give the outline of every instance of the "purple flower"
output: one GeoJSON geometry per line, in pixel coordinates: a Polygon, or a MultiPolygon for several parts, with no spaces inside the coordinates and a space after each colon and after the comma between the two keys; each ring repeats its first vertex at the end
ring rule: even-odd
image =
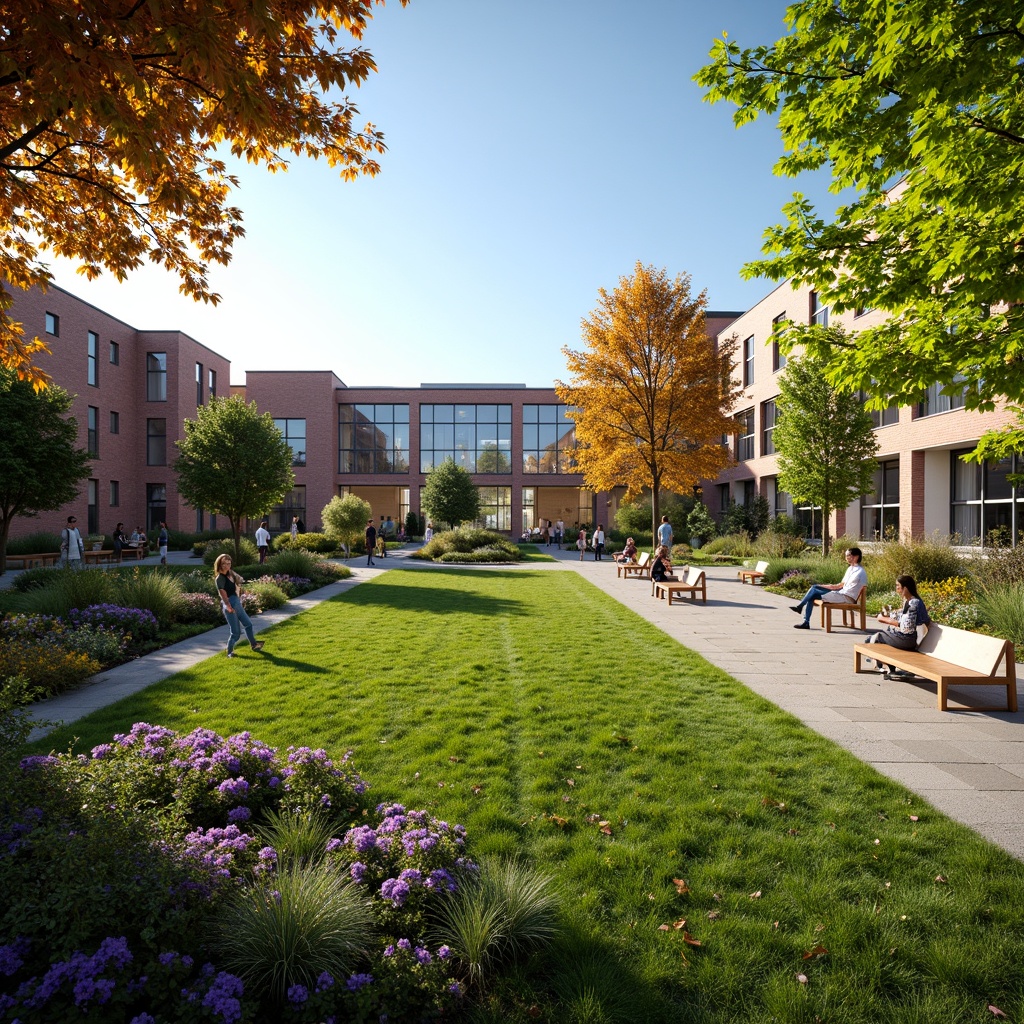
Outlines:
{"type": "Polygon", "coordinates": [[[401,938],[397,944],[398,948],[407,951],[411,949],[412,947],[410,940],[406,938],[401,938]]]}
{"type": "Polygon", "coordinates": [[[329,972],[325,971],[318,976],[315,990],[317,993],[321,993],[333,987],[335,980],[329,972]]]}
{"type": "Polygon", "coordinates": [[[457,982],[452,982],[448,987],[448,991],[453,994],[457,996],[462,996],[462,990],[460,984],[457,982]]]}
{"type": "Polygon", "coordinates": [[[450,956],[451,952],[450,947],[443,945],[437,949],[437,955],[439,959],[446,959],[450,956]]]}
{"type": "Polygon", "coordinates": [[[356,861],[351,864],[350,869],[350,874],[353,880],[357,883],[362,883],[368,866],[360,862],[356,861]]]}
{"type": "Polygon", "coordinates": [[[409,894],[410,888],[407,882],[397,879],[389,878],[382,883],[380,894],[382,898],[390,902],[396,907],[401,907],[407,900],[409,894]]]}
{"type": "Polygon", "coordinates": [[[278,856],[276,851],[273,847],[265,846],[259,850],[258,857],[261,861],[270,862],[272,863],[277,861],[278,856]]]}
{"type": "Polygon", "coordinates": [[[432,957],[429,951],[425,948],[417,946],[414,951],[415,958],[421,965],[429,965],[432,961],[432,957]]]}
{"type": "Polygon", "coordinates": [[[9,977],[18,971],[23,965],[23,958],[29,951],[31,943],[27,937],[19,936],[11,945],[0,946],[0,974],[9,977]]]}
{"type": "Polygon", "coordinates": [[[374,979],[371,974],[365,973],[351,975],[346,982],[347,988],[351,991],[357,991],[361,988],[366,985],[372,984],[374,979]]]}
{"type": "Polygon", "coordinates": [[[156,1018],[145,1012],[142,1013],[132,1018],[129,1024],[156,1024],[156,1018]]]}
{"type": "Polygon", "coordinates": [[[251,819],[251,812],[249,808],[243,806],[239,806],[229,810],[227,817],[229,822],[245,821],[251,819]]]}
{"type": "Polygon", "coordinates": [[[21,759],[20,766],[23,771],[30,771],[46,767],[50,765],[58,763],[58,759],[50,755],[31,755],[21,759]]]}
{"type": "Polygon", "coordinates": [[[326,845],[326,850],[329,854],[335,852],[342,844],[342,840],[337,838],[331,838],[326,845]]]}
{"type": "Polygon", "coordinates": [[[304,1003],[308,998],[309,993],[306,987],[300,984],[297,984],[290,987],[287,991],[287,997],[289,1001],[296,1005],[304,1003]]]}
{"type": "MultiPolygon", "coordinates": [[[[242,1014],[240,999],[245,989],[240,978],[226,972],[217,972],[203,1000],[203,1005],[221,1017],[226,1024],[233,1024],[241,1018],[242,1014]]],[[[208,964],[204,968],[204,974],[214,970],[213,966],[208,964]]]]}

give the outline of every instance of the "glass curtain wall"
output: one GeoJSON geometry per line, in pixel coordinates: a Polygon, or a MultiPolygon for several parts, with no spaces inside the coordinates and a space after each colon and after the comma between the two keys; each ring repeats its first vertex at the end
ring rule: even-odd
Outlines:
{"type": "Polygon", "coordinates": [[[427,473],[450,457],[461,468],[470,473],[512,475],[511,405],[434,404],[420,406],[420,471],[427,473]]]}

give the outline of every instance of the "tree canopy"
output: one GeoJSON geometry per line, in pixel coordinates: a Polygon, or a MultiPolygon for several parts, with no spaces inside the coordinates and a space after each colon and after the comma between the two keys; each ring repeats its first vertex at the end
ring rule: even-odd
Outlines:
{"type": "MultiPolygon", "coordinates": [[[[229,262],[232,244],[243,233],[241,211],[227,202],[237,181],[222,158],[229,154],[273,171],[286,169],[288,155],[323,157],[346,178],[378,172],[384,137],[372,124],[357,128],[358,109],[346,98],[327,100],[329,90],[361,85],[376,68],[371,54],[361,47],[342,49],[340,39],[360,38],[377,0],[220,0],[216,5],[159,0],[113,5],[101,0],[79,0],[73,5],[6,4],[3,11],[4,43],[0,58],[0,281],[17,288],[44,287],[51,277],[39,254],[48,251],[80,262],[80,272],[92,279],[106,269],[122,280],[147,259],[178,274],[181,292],[210,303],[219,301],[207,279],[209,264],[229,262]]],[[[8,317],[13,296],[0,284],[0,361],[41,386],[47,376],[31,364],[43,343],[24,341],[20,326],[8,317]]]]}
{"type": "Polygon", "coordinates": [[[786,10],[789,34],[772,44],[745,49],[725,38],[715,42],[709,63],[695,77],[711,101],[733,102],[738,127],[764,114],[777,115],[784,151],[774,170],[783,177],[828,167],[834,192],[854,188],[856,197],[840,206],[830,223],[798,192],[784,210],[787,222],[767,229],[763,258],[747,264],[743,274],[811,284],[834,311],[876,309],[892,314],[886,323],[840,340],[812,328],[789,335],[826,360],[831,381],[847,388],[873,390],[875,381],[884,381],[887,394],[905,405],[918,401],[929,384],[969,385],[966,406],[989,409],[1001,395],[1018,402],[1024,395],[1024,95],[1021,85],[1024,31],[1018,0],[906,0],[898,5],[866,0],[800,0],[786,10]]]}
{"type": "Polygon", "coordinates": [[[477,519],[480,509],[479,493],[470,475],[455,463],[452,458],[448,458],[428,474],[421,501],[421,505],[433,522],[446,523],[452,528],[477,519]]]}
{"type": "Polygon", "coordinates": [[[237,553],[242,518],[259,518],[272,506],[281,502],[293,487],[292,450],[268,413],[258,414],[255,401],[247,404],[238,396],[221,398],[211,397],[207,405],[198,408],[195,420],[184,420],[185,439],[177,442],[179,454],[173,465],[179,493],[193,507],[224,515],[229,519],[237,553]]]}
{"type": "Polygon", "coordinates": [[[344,497],[334,496],[321,512],[321,518],[328,536],[340,539],[344,543],[347,553],[353,542],[363,536],[368,520],[373,517],[370,503],[353,494],[349,494],[344,497]]]}
{"type": "MultiPolygon", "coordinates": [[[[779,382],[778,419],[772,435],[779,467],[778,485],[795,499],[821,508],[823,519],[823,552],[827,554],[831,545],[829,516],[833,510],[845,508],[850,502],[872,490],[877,444],[871,417],[859,396],[837,390],[825,377],[821,360],[805,356],[789,360],[779,382]]],[[[840,330],[831,328],[836,344],[842,340],[840,330]]]]}
{"type": "Polygon", "coordinates": [[[586,350],[563,349],[572,378],[569,383],[555,382],[560,400],[575,408],[576,463],[590,489],[606,490],[625,485],[627,501],[639,496],[647,488],[651,491],[652,533],[659,518],[660,491],[688,491],[698,480],[715,477],[730,461],[721,437],[737,429],[729,413],[735,396],[731,379],[735,338],[719,346],[707,335],[705,323],[706,291],[692,298],[688,273],[670,280],[665,271],[637,262],[632,276],[620,278],[618,286],[610,292],[600,288],[598,307],[581,322],[586,350]]]}
{"type": "Polygon", "coordinates": [[[72,403],[68,393],[55,385],[37,392],[29,382],[19,379],[13,370],[0,369],[0,574],[6,570],[6,546],[10,527],[14,518],[57,509],[78,497],[80,482],[89,476],[90,458],[85,450],[77,447],[78,429],[75,419],[67,416],[72,403]]]}

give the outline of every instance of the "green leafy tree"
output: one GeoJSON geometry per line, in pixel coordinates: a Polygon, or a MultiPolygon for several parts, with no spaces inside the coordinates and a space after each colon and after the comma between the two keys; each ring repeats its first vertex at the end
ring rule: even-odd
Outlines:
{"type": "Polygon", "coordinates": [[[0,369],[0,574],[6,571],[6,548],[10,527],[14,518],[57,509],[78,497],[80,482],[89,476],[90,458],[86,451],[77,447],[78,427],[75,419],[67,415],[72,405],[71,397],[61,388],[52,385],[37,392],[30,381],[19,379],[15,371],[0,369]]]}
{"type": "Polygon", "coordinates": [[[470,475],[464,470],[456,465],[453,459],[448,458],[439,466],[434,468],[427,477],[421,505],[433,521],[447,523],[453,529],[463,522],[472,521],[479,517],[480,504],[478,491],[470,475]]]}
{"type": "Polygon", "coordinates": [[[327,535],[338,539],[345,545],[347,554],[352,543],[363,536],[368,521],[372,516],[372,508],[369,503],[353,494],[349,494],[344,497],[335,496],[322,510],[321,517],[327,535]]]}
{"type": "Polygon", "coordinates": [[[823,519],[823,553],[828,554],[830,547],[830,515],[833,510],[844,508],[853,500],[872,491],[877,444],[870,415],[857,395],[840,392],[827,380],[821,360],[805,356],[789,360],[779,382],[778,419],[773,436],[779,464],[779,486],[799,501],[806,501],[821,508],[823,519]]]}
{"type": "Polygon", "coordinates": [[[855,196],[826,221],[800,193],[784,209],[787,222],[766,230],[765,258],[745,265],[743,275],[810,284],[834,312],[872,308],[892,314],[885,324],[860,331],[854,340],[807,328],[787,337],[828,362],[828,379],[848,390],[868,390],[880,379],[900,404],[913,404],[933,382],[966,389],[966,407],[991,408],[1000,396],[1024,399],[1024,267],[1021,226],[1024,221],[1024,95],[1021,85],[1024,33],[1019,0],[878,3],[874,0],[799,0],[785,12],[789,33],[774,43],[747,49],[724,37],[713,45],[710,62],[695,77],[711,101],[733,102],[738,127],[766,113],[777,120],[784,151],[774,168],[780,177],[828,167],[834,192],[852,188],[855,196]]]}
{"type": "Polygon", "coordinates": [[[714,520],[706,506],[701,502],[697,502],[687,517],[686,524],[689,536],[702,543],[715,535],[717,529],[714,520]]]}
{"type": "Polygon", "coordinates": [[[618,528],[628,534],[639,533],[648,531],[652,522],[652,513],[650,501],[638,501],[636,502],[624,502],[620,504],[615,514],[615,521],[618,528]]]}
{"type": "Polygon", "coordinates": [[[189,505],[228,517],[237,555],[242,519],[259,517],[270,507],[281,502],[294,485],[291,450],[269,413],[259,414],[255,402],[247,404],[239,396],[222,398],[212,397],[207,405],[199,408],[195,420],[184,420],[185,438],[177,443],[179,455],[172,467],[178,476],[178,491],[189,505]]]}

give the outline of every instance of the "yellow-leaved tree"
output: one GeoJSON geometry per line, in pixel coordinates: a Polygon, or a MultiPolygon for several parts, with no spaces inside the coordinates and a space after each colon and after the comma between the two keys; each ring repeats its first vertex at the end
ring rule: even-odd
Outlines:
{"type": "Polygon", "coordinates": [[[684,273],[671,280],[666,272],[637,262],[632,276],[622,277],[613,291],[599,290],[599,306],[581,324],[586,350],[563,349],[572,378],[568,384],[557,382],[556,391],[563,401],[577,410],[571,414],[576,424],[576,462],[588,488],[598,491],[625,485],[627,501],[649,487],[652,498],[652,532],[657,528],[661,491],[684,492],[701,479],[715,477],[731,460],[722,436],[737,431],[730,413],[735,394],[732,376],[735,337],[720,345],[707,335],[705,323],[706,291],[691,298],[690,275],[684,273]]]}
{"type": "Polygon", "coordinates": [[[233,242],[243,233],[241,211],[226,202],[236,181],[221,158],[227,153],[276,171],[287,167],[287,154],[323,157],[347,179],[380,170],[374,157],[383,151],[383,136],[371,125],[356,127],[357,109],[346,98],[328,99],[328,91],[361,84],[376,68],[371,54],[361,47],[341,48],[340,39],[360,38],[377,0],[222,0],[184,4],[178,0],[57,0],[46,3],[0,3],[4,42],[0,50],[0,362],[41,388],[49,378],[32,361],[47,346],[37,338],[26,341],[21,325],[10,319],[11,288],[45,287],[51,275],[39,255],[48,251],[80,262],[79,272],[92,279],[106,269],[122,280],[146,258],[178,274],[182,293],[216,304],[206,276],[210,263],[228,263],[233,242]]]}

